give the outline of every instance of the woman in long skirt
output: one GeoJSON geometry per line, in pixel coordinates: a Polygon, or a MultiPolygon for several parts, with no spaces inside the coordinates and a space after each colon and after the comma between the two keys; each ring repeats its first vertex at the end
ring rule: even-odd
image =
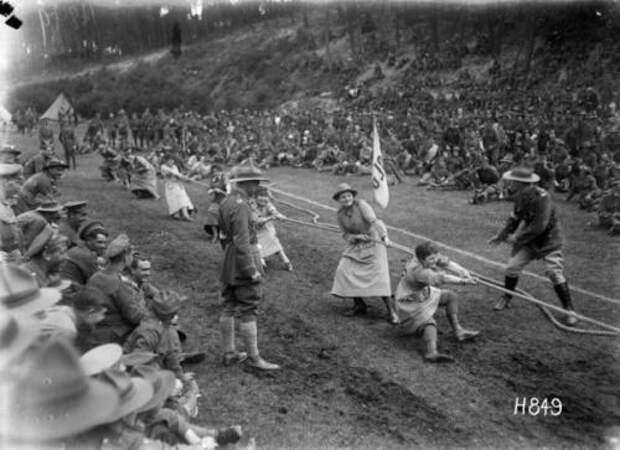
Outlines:
{"type": "Polygon", "coordinates": [[[134,156],[133,161],[134,173],[131,179],[132,183],[130,189],[132,193],[141,199],[152,198],[159,199],[159,195],[157,191],[157,179],[156,170],[148,160],[142,156],[134,156]]]}
{"type": "Polygon", "coordinates": [[[337,214],[338,224],[342,230],[346,246],[337,268],[331,294],[340,297],[354,298],[354,306],[347,316],[366,314],[367,307],[363,297],[381,297],[386,305],[391,323],[398,323],[398,317],[395,312],[392,296],[386,246],[389,242],[386,228],[382,221],[377,218],[371,206],[364,200],[356,199],[357,191],[353,189],[348,184],[342,183],[332,198],[341,204],[337,214]]]}
{"type": "Polygon", "coordinates": [[[175,164],[173,156],[167,156],[164,163],[161,167],[161,174],[165,181],[164,185],[165,189],[165,196],[169,213],[173,218],[188,221],[192,221],[190,214],[195,209],[181,181],[184,178],[175,164]]]}

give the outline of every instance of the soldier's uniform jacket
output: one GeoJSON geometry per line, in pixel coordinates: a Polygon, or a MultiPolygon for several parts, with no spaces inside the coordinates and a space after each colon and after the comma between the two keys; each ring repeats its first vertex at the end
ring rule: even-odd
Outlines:
{"type": "MultiPolygon", "coordinates": [[[[147,438],[144,433],[133,429],[121,422],[114,422],[116,423],[101,426],[90,430],[86,432],[68,439],[56,446],[49,446],[49,450],[63,448],[67,450],[116,450],[120,449],[127,450],[186,450],[199,449],[202,447],[181,444],[175,445],[170,445],[164,442],[147,438]]],[[[43,450],[47,450],[45,446],[42,446],[43,450]]]]}
{"type": "Polygon", "coordinates": [[[233,190],[223,201],[220,206],[219,217],[219,226],[223,236],[222,241],[225,253],[220,277],[220,281],[226,285],[237,286],[252,284],[251,278],[253,274],[258,272],[261,266],[259,252],[257,246],[256,225],[252,219],[252,215],[246,194],[239,190],[233,190]]]}
{"type": "Polygon", "coordinates": [[[173,371],[178,377],[182,376],[183,372],[180,362],[182,349],[176,328],[172,325],[166,324],[154,317],[150,317],[142,321],[142,322],[129,336],[124,344],[124,350],[127,354],[135,351],[156,353],[158,356],[155,362],[163,369],[173,371]]]}
{"type": "Polygon", "coordinates": [[[72,248],[76,246],[81,242],[79,238],[76,230],[70,226],[66,219],[62,218],[58,223],[58,233],[68,238],[68,248],[72,248]]]}
{"type": "Polygon", "coordinates": [[[67,253],[67,258],[61,263],[60,270],[61,278],[71,281],[73,284],[82,286],[86,284],[91,276],[93,276],[97,270],[97,256],[90,250],[81,244],[78,245],[71,248],[67,253]]]}
{"type": "Polygon", "coordinates": [[[539,258],[562,247],[562,236],[555,208],[548,192],[540,187],[532,185],[523,189],[514,199],[514,209],[499,237],[504,240],[510,233],[515,233],[515,242],[513,246],[513,254],[525,247],[532,251],[534,257],[539,258]]]}
{"type": "Polygon", "coordinates": [[[107,309],[104,320],[97,324],[96,328],[102,337],[105,335],[108,340],[105,342],[114,342],[122,345],[127,337],[142,320],[147,314],[143,304],[139,300],[122,280],[120,274],[113,274],[102,272],[96,272],[88,281],[87,286],[96,288],[104,294],[105,298],[105,303],[103,304],[107,309]]]}

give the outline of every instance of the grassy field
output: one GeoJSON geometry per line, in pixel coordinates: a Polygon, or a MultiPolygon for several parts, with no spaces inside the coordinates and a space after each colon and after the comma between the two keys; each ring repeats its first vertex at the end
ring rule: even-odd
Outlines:
{"type": "MultiPolygon", "coordinates": [[[[461,323],[483,332],[477,341],[463,345],[453,340],[443,313],[438,313],[440,348],[456,356],[452,365],[428,365],[422,359],[423,341],[401,335],[385,321],[382,303],[377,299],[368,317],[352,319],[341,316],[346,304],[329,296],[333,274],[343,247],[340,234],[278,222],[278,233],[296,270],[286,273],[273,261],[266,277],[263,313],[259,318],[259,344],[266,359],[283,364],[282,372],[265,374],[240,367],[225,368],[219,364],[218,337],[218,273],[222,254],[219,246],[206,242],[201,222],[208,205],[203,188],[188,184],[189,193],[199,210],[196,223],[179,223],[168,218],[164,200],[136,200],[119,185],[104,182],[98,174],[99,156],[80,156],[78,171],[68,173],[59,183],[63,201],[88,199],[93,217],[103,220],[113,235],[126,231],[140,250],[153,259],[155,285],[169,287],[191,296],[180,320],[191,336],[192,345],[207,352],[207,361],[193,368],[203,392],[199,422],[217,425],[239,423],[255,436],[261,448],[280,448],[543,447],[561,448],[604,446],[605,438],[620,422],[620,399],[618,393],[618,339],[565,333],[553,327],[534,306],[515,299],[513,309],[496,314],[491,308],[499,293],[482,287],[454,287],[461,297],[461,323]],[[515,414],[515,398],[561,399],[564,408],[560,416],[515,414]]],[[[486,241],[502,224],[511,209],[506,202],[471,207],[467,194],[427,191],[408,182],[391,188],[391,206],[378,213],[387,223],[499,262],[507,259],[509,247],[488,247],[486,241]]],[[[566,270],[570,283],[609,297],[620,298],[620,240],[588,226],[593,217],[556,198],[566,238],[566,270]]],[[[335,207],[330,196],[339,182],[347,181],[360,190],[360,197],[371,199],[367,178],[344,178],[298,169],[280,168],[267,172],[278,188],[335,207]]],[[[582,314],[617,325],[620,305],[575,295],[575,305],[582,314]]],[[[521,286],[542,300],[558,304],[550,284],[525,277],[521,286]]],[[[453,253],[457,262],[486,275],[501,279],[501,270],[453,253]]],[[[389,254],[394,287],[406,255],[390,250],[389,254]]],[[[34,138],[3,135],[4,139],[25,148],[35,148],[34,138]]],[[[284,214],[307,220],[309,216],[287,206],[276,204],[284,214]]],[[[418,242],[394,231],[391,240],[412,247],[418,242]]],[[[299,203],[320,213],[324,221],[335,223],[333,212],[299,203]]],[[[542,266],[534,263],[529,269],[543,275],[542,266]]]]}

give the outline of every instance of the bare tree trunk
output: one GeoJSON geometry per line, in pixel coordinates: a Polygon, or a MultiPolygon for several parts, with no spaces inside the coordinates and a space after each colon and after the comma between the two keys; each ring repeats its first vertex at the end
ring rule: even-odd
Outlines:
{"type": "Polygon", "coordinates": [[[439,38],[438,15],[439,17],[437,3],[434,3],[432,12],[431,17],[431,28],[433,48],[434,51],[437,52],[439,51],[439,38]]]}
{"type": "Polygon", "coordinates": [[[400,12],[401,8],[399,5],[391,4],[390,14],[391,13],[393,17],[392,17],[394,28],[394,38],[396,49],[400,48],[401,40],[401,19],[400,12]]]}
{"type": "Polygon", "coordinates": [[[528,78],[530,73],[531,63],[534,51],[537,34],[537,30],[536,17],[532,17],[530,21],[528,37],[527,46],[527,51],[524,64],[524,69],[523,73],[526,79],[528,78]]]}
{"type": "Polygon", "coordinates": [[[357,61],[359,57],[358,47],[358,40],[356,34],[357,34],[358,20],[356,7],[353,2],[346,3],[346,25],[351,53],[353,60],[357,61]]]}
{"type": "Polygon", "coordinates": [[[308,10],[308,5],[305,1],[302,5],[302,19],[304,29],[309,27],[308,10]]]}
{"type": "Polygon", "coordinates": [[[330,47],[330,39],[331,35],[330,22],[329,3],[325,7],[324,29],[325,51],[328,66],[330,74],[333,70],[333,64],[331,52],[330,47]]]}

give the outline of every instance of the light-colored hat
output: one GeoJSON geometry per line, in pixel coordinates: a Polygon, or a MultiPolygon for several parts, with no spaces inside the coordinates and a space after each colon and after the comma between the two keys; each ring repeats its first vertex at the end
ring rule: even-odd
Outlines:
{"type": "Polygon", "coordinates": [[[258,168],[252,165],[245,165],[241,166],[236,166],[231,169],[229,183],[237,183],[247,181],[257,181],[259,182],[264,181],[266,182],[270,180],[262,176],[262,171],[258,168]]]}
{"type": "Polygon", "coordinates": [[[63,206],[59,205],[57,202],[53,201],[44,201],[40,206],[36,208],[36,211],[42,213],[60,213],[60,212],[63,208],[63,206]]]}
{"type": "Polygon", "coordinates": [[[0,163],[0,177],[11,177],[16,175],[19,174],[22,169],[22,165],[18,164],[12,164],[0,163]]]}
{"type": "Polygon", "coordinates": [[[122,354],[122,347],[115,343],[108,343],[93,348],[80,357],[80,363],[86,375],[91,376],[102,372],[111,368],[120,361],[122,354]]]}
{"type": "Polygon", "coordinates": [[[31,315],[54,305],[61,299],[61,294],[59,290],[54,288],[39,288],[36,279],[29,271],[14,264],[6,263],[0,264],[0,302],[10,313],[21,316],[31,315]]]}
{"type": "Polygon", "coordinates": [[[18,149],[13,145],[11,145],[5,144],[7,145],[3,145],[0,149],[0,153],[5,153],[18,155],[22,153],[22,151],[18,149]]]}
{"type": "Polygon", "coordinates": [[[2,389],[9,394],[0,404],[0,415],[3,419],[0,423],[0,436],[37,441],[44,441],[71,436],[111,421],[111,417],[119,407],[119,395],[115,389],[107,383],[86,377],[79,363],[78,356],[67,341],[60,339],[55,339],[36,352],[29,367],[12,382],[6,382],[2,389]]]}
{"type": "Polygon", "coordinates": [[[54,158],[52,158],[45,162],[43,166],[44,169],[56,167],[66,169],[68,168],[68,165],[64,162],[58,159],[54,158]]]}
{"type": "Polygon", "coordinates": [[[159,370],[153,367],[141,365],[133,368],[131,373],[141,377],[147,380],[152,384],[154,392],[152,399],[136,411],[139,412],[144,412],[159,406],[163,405],[166,399],[171,396],[175,388],[175,375],[173,372],[165,370],[159,370]]]}
{"type": "Polygon", "coordinates": [[[346,193],[344,192],[349,192],[354,196],[356,196],[358,192],[349,185],[350,184],[344,183],[342,183],[338,185],[337,190],[332,196],[333,200],[337,201],[341,194],[346,193]]]}
{"type": "Polygon", "coordinates": [[[150,401],[154,393],[153,385],[148,381],[139,377],[131,377],[126,373],[120,370],[111,369],[100,373],[99,378],[104,382],[113,387],[120,396],[120,404],[116,410],[109,419],[109,422],[114,422],[138,410],[150,401]]]}
{"type": "Polygon", "coordinates": [[[105,255],[107,259],[113,258],[121,254],[131,248],[129,237],[123,233],[118,235],[115,239],[110,242],[106,250],[105,255]]]}
{"type": "Polygon", "coordinates": [[[0,312],[0,372],[14,360],[21,356],[30,345],[37,339],[38,327],[36,322],[22,320],[18,322],[14,317],[5,310],[3,308],[0,312]]]}
{"type": "Polygon", "coordinates": [[[503,179],[515,181],[525,183],[535,183],[541,180],[539,176],[532,171],[534,170],[524,167],[518,167],[504,173],[502,177],[503,179]]]}
{"type": "Polygon", "coordinates": [[[514,161],[513,155],[510,153],[505,154],[500,160],[500,162],[505,163],[513,163],[514,161]]]}
{"type": "Polygon", "coordinates": [[[21,230],[24,237],[24,246],[26,249],[24,253],[24,257],[31,257],[40,253],[48,242],[54,235],[54,230],[41,215],[31,211],[27,211],[17,217],[17,222],[21,230]]]}

